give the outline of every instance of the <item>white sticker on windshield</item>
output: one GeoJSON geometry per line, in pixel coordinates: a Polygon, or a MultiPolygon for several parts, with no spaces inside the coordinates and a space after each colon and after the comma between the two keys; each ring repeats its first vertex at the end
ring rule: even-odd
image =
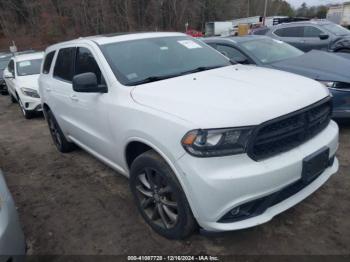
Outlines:
{"type": "Polygon", "coordinates": [[[202,46],[201,46],[195,42],[191,40],[182,40],[177,42],[189,49],[193,49],[202,48],[202,46]]]}
{"type": "Polygon", "coordinates": [[[27,67],[31,65],[31,62],[29,61],[22,61],[24,62],[19,62],[19,67],[27,67]]]}
{"type": "Polygon", "coordinates": [[[130,73],[132,74],[128,74],[127,77],[130,81],[131,80],[136,78],[139,76],[135,73],[130,73]]]}
{"type": "Polygon", "coordinates": [[[165,51],[165,50],[169,50],[170,49],[166,46],[162,46],[161,48],[160,46],[160,50],[165,51]]]}

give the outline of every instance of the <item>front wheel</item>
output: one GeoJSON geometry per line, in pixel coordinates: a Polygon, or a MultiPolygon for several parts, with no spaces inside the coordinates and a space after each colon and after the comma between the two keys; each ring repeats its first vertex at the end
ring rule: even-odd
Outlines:
{"type": "Polygon", "coordinates": [[[8,95],[7,87],[5,85],[1,91],[1,95],[5,95],[3,96],[8,95]]]}
{"type": "Polygon", "coordinates": [[[12,95],[13,94],[9,92],[10,96],[10,99],[12,103],[17,103],[17,102],[16,98],[12,95]]]}
{"type": "Polygon", "coordinates": [[[196,222],[193,216],[185,195],[174,173],[165,161],[155,151],[151,150],[137,157],[132,165],[130,175],[130,186],[134,199],[141,214],[147,223],[151,226],[154,231],[167,238],[172,239],[182,239],[190,235],[196,229],[196,222]]]}
{"type": "Polygon", "coordinates": [[[35,112],[27,110],[25,108],[21,100],[21,99],[18,100],[20,108],[20,109],[23,115],[26,119],[32,119],[34,117],[35,113],[35,112]]]}

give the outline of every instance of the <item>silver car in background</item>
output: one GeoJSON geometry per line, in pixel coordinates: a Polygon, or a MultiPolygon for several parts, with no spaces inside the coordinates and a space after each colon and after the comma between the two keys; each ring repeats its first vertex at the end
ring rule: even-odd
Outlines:
{"type": "Polygon", "coordinates": [[[0,262],[5,262],[9,261],[14,262],[21,261],[24,259],[25,251],[25,240],[23,232],[19,222],[18,214],[12,197],[7,187],[2,171],[0,169],[0,262]]]}

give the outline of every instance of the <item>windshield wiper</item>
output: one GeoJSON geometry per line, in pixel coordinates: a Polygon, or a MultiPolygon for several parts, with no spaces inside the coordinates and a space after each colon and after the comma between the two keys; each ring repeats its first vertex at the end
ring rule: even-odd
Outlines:
{"type": "Polygon", "coordinates": [[[133,82],[128,85],[133,86],[134,86],[138,85],[143,84],[154,82],[171,78],[178,76],[180,75],[178,74],[174,74],[170,75],[156,76],[150,76],[146,78],[139,81],[133,82]]]}
{"type": "Polygon", "coordinates": [[[220,68],[225,66],[227,65],[217,65],[215,66],[204,66],[198,67],[194,69],[186,71],[181,73],[180,75],[184,75],[194,73],[205,71],[211,70],[213,69],[220,68]]]}
{"type": "Polygon", "coordinates": [[[223,67],[227,65],[218,65],[216,66],[209,66],[205,67],[205,66],[178,73],[174,74],[165,75],[155,76],[150,76],[146,78],[139,81],[133,82],[128,85],[130,86],[134,86],[149,83],[163,80],[176,77],[194,73],[210,70],[223,67]]]}

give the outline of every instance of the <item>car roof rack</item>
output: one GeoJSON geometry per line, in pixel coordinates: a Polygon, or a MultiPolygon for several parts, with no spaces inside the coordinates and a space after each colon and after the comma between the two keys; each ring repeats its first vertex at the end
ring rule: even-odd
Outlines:
{"type": "Polygon", "coordinates": [[[290,17],[286,18],[274,18],[273,20],[273,24],[274,26],[277,25],[284,23],[301,22],[308,21],[312,20],[311,19],[303,17],[290,17]]]}

